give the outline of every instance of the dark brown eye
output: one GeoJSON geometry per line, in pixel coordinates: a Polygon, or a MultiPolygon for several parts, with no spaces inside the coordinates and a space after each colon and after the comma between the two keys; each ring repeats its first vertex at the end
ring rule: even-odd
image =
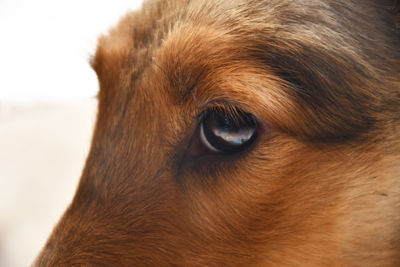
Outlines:
{"type": "Polygon", "coordinates": [[[244,112],[236,108],[232,110],[228,111],[220,109],[209,109],[203,116],[200,127],[200,138],[205,147],[214,152],[221,153],[234,153],[242,151],[246,148],[255,140],[257,133],[257,124],[253,115],[244,112]]]}

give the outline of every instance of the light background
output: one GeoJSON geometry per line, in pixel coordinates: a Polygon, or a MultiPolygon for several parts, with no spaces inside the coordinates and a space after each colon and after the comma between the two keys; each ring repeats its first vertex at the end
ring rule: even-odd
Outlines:
{"type": "Polygon", "coordinates": [[[87,0],[52,1],[48,0],[0,0],[0,267],[29,266],[45,242],[53,227],[71,200],[82,169],[90,141],[96,110],[97,80],[87,61],[94,52],[98,36],[117,23],[120,16],[131,10],[137,9],[141,4],[141,0],[117,0],[113,1],[87,0]]]}

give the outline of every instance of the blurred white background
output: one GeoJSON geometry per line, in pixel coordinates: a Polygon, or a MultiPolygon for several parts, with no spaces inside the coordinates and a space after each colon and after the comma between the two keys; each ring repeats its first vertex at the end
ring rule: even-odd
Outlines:
{"type": "Polygon", "coordinates": [[[0,0],[0,198],[0,267],[29,266],[45,242],[53,227],[71,200],[82,169],[89,146],[96,110],[97,80],[87,61],[94,52],[98,36],[117,23],[119,17],[128,11],[139,8],[142,0],[116,0],[112,1],[88,0],[53,1],[49,0],[0,0]]]}

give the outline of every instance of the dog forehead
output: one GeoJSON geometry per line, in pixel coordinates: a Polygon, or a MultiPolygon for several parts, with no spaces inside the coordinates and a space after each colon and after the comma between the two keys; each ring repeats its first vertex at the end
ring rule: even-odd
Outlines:
{"type": "MultiPolygon", "coordinates": [[[[362,58],[357,56],[361,52],[360,42],[352,38],[357,36],[345,29],[344,21],[349,18],[341,18],[336,15],[332,1],[265,1],[251,1],[255,5],[249,8],[248,1],[237,1],[227,4],[222,1],[148,1],[141,11],[130,13],[107,36],[100,39],[97,51],[92,64],[98,75],[101,83],[109,85],[118,82],[141,81],[143,72],[151,67],[160,69],[169,82],[174,91],[178,91],[178,95],[185,95],[203,75],[230,65],[237,59],[250,55],[258,59],[260,64],[277,69],[276,74],[302,90],[315,87],[315,83],[308,87],[310,81],[301,81],[300,77],[310,76],[318,79],[326,73],[332,70],[335,63],[330,55],[337,54],[336,62],[338,58],[351,65],[366,65],[362,58]],[[347,49],[337,50],[339,46],[347,49]],[[308,75],[302,75],[305,69],[308,75]]],[[[366,26],[361,25],[359,30],[364,31],[366,26]]],[[[343,79],[349,79],[349,75],[343,75],[343,79]]],[[[320,86],[314,91],[322,92],[320,86]]],[[[342,4],[350,9],[352,5],[342,4]]],[[[307,91],[308,96],[314,94],[307,91]]]]}
{"type": "MultiPolygon", "coordinates": [[[[297,25],[306,21],[307,10],[321,10],[320,1],[281,1],[267,0],[251,1],[251,8],[249,8],[249,1],[167,1],[148,1],[143,5],[142,10],[130,13],[123,18],[116,27],[110,30],[108,34],[99,39],[97,50],[91,62],[93,68],[101,80],[105,80],[107,84],[113,79],[121,78],[119,71],[124,68],[130,68],[130,72],[137,78],[152,63],[155,56],[163,53],[170,55],[170,62],[168,66],[178,63],[183,66],[190,61],[200,63],[198,58],[194,61],[190,53],[193,49],[199,51],[202,55],[213,53],[212,57],[222,51],[226,54],[236,52],[231,49],[225,50],[220,46],[224,43],[220,40],[230,35],[236,35],[245,42],[253,42],[270,36],[290,38],[293,36],[284,35],[281,25],[284,21],[288,33],[295,23],[296,35],[298,39],[303,29],[297,25]],[[304,6],[315,6],[309,9],[304,6]],[[185,59],[178,62],[178,59],[185,59]],[[299,9],[299,5],[304,7],[299,9]],[[296,14],[292,13],[296,9],[296,14]],[[175,49],[175,53],[171,51],[175,49]]],[[[307,35],[314,32],[305,29],[307,35]]]]}
{"type": "Polygon", "coordinates": [[[217,82],[218,73],[226,72],[235,64],[234,59],[238,57],[239,49],[233,45],[229,36],[216,30],[200,26],[189,25],[185,25],[171,33],[166,40],[160,47],[155,55],[153,64],[160,70],[174,94],[181,98],[189,95],[193,89],[201,84],[205,87],[213,87],[216,85],[206,84],[213,81],[217,82]]]}

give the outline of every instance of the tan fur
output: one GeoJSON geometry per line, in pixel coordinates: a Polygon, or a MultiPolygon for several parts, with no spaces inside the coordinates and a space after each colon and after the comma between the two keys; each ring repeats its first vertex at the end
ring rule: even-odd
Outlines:
{"type": "Polygon", "coordinates": [[[142,10],[127,15],[107,36],[101,37],[92,64],[100,80],[99,111],[91,149],[74,200],[62,218],[36,261],[34,266],[70,266],[75,264],[89,266],[357,266],[400,266],[400,34],[397,28],[398,1],[241,0],[233,1],[169,0],[145,2],[142,10]],[[194,150],[200,114],[213,103],[219,105],[232,105],[254,115],[260,123],[260,133],[252,148],[236,155],[208,155],[201,157],[201,151],[194,150]]]}

